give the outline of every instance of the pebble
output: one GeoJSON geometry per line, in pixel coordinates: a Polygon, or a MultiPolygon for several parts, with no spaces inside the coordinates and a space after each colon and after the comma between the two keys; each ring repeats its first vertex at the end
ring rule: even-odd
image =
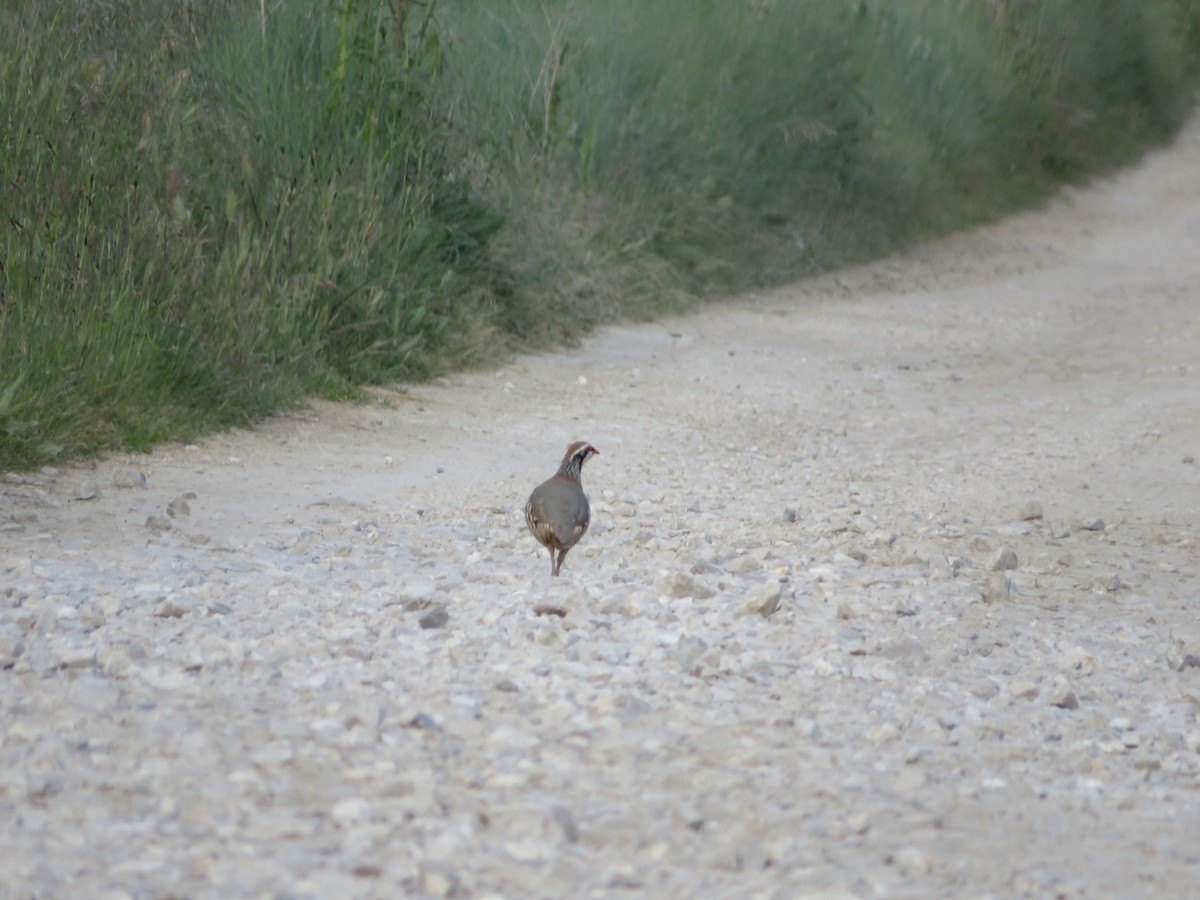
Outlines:
{"type": "Polygon", "coordinates": [[[192,611],[194,607],[191,603],[178,598],[168,597],[159,603],[155,609],[154,616],[161,618],[180,618],[192,611]]]}
{"type": "Polygon", "coordinates": [[[100,496],[100,490],[98,481],[94,478],[88,477],[81,480],[74,494],[74,499],[84,501],[93,500],[100,496]]]}
{"type": "Polygon", "coordinates": [[[169,517],[174,518],[185,517],[190,516],[191,512],[187,497],[180,495],[172,499],[167,506],[167,513],[169,517]]]}
{"type": "Polygon", "coordinates": [[[1043,508],[1041,503],[1036,500],[1031,500],[1024,503],[1018,511],[1018,519],[1023,521],[1038,520],[1043,518],[1043,508]]]}
{"type": "Polygon", "coordinates": [[[1182,671],[1187,668],[1200,668],[1200,638],[1184,642],[1170,644],[1166,650],[1165,654],[1169,667],[1176,671],[1182,671]]]}
{"type": "Polygon", "coordinates": [[[435,719],[431,715],[422,712],[414,716],[409,723],[409,727],[421,730],[438,731],[442,731],[441,727],[435,719]]]}
{"type": "Polygon", "coordinates": [[[136,469],[126,467],[122,467],[115,470],[112,477],[112,482],[115,487],[128,489],[135,488],[146,488],[148,484],[148,479],[145,473],[136,469]]]}
{"type": "Polygon", "coordinates": [[[982,598],[985,603],[1003,603],[1009,600],[1011,592],[1011,578],[1003,572],[992,572],[986,582],[982,594],[982,598]]]}
{"type": "Polygon", "coordinates": [[[1009,694],[1017,699],[1030,700],[1035,698],[1039,695],[1040,691],[1037,685],[1033,680],[1021,679],[1009,683],[1008,690],[1009,694]]]}
{"type": "Polygon", "coordinates": [[[971,550],[980,553],[991,553],[994,548],[992,541],[981,535],[974,535],[971,539],[968,545],[971,550]]]}
{"type": "Polygon", "coordinates": [[[450,622],[450,617],[447,609],[443,606],[439,606],[419,616],[418,623],[420,628],[428,630],[444,628],[450,622]]]}
{"type": "Polygon", "coordinates": [[[782,595],[782,586],[779,582],[770,583],[759,589],[746,605],[746,612],[755,613],[766,618],[771,616],[779,607],[782,595]]]}
{"type": "Polygon", "coordinates": [[[1076,710],[1080,705],[1076,694],[1069,682],[1060,677],[1055,679],[1046,693],[1046,699],[1049,704],[1056,707],[1069,710],[1076,710]]]}
{"type": "Polygon", "coordinates": [[[940,579],[952,579],[956,577],[963,563],[962,559],[957,557],[952,559],[942,552],[932,552],[928,557],[925,564],[931,578],[940,579]]]}
{"type": "Polygon", "coordinates": [[[1016,552],[1008,547],[1003,547],[996,550],[989,560],[987,567],[989,572],[998,572],[1016,569],[1018,566],[1018,558],[1016,552]]]}
{"type": "Polygon", "coordinates": [[[660,577],[656,582],[656,587],[660,593],[672,598],[690,598],[700,600],[711,598],[715,593],[712,589],[700,583],[692,576],[684,572],[672,571],[660,577]]]}
{"type": "Polygon", "coordinates": [[[96,664],[97,652],[94,647],[72,647],[61,652],[59,659],[59,665],[64,669],[68,670],[90,668],[96,664]]]}

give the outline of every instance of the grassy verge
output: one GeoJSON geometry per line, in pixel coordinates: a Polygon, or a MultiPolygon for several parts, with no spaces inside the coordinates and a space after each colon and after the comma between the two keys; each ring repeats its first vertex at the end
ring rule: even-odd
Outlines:
{"type": "Polygon", "coordinates": [[[275,5],[119,0],[67,4],[22,0],[0,13],[0,139],[0,467],[19,467],[112,448],[136,448],[252,420],[313,393],[349,397],[361,383],[414,378],[495,358],[513,348],[569,343],[599,321],[656,315],[709,296],[845,264],[1027,205],[1058,185],[1129,160],[1171,134],[1191,105],[1200,64],[1200,0],[1042,0],[878,2],[508,0],[419,4],[412,0],[307,0],[275,5]]]}
{"type": "Polygon", "coordinates": [[[250,16],[244,3],[101,2],[86,4],[23,3],[0,19],[0,35],[13,50],[0,61],[0,149],[6,167],[0,202],[6,213],[0,245],[0,465],[12,466],[114,447],[144,448],[156,441],[248,421],[312,392],[345,394],[365,380],[420,376],[440,366],[468,361],[486,341],[491,261],[481,253],[499,218],[473,198],[444,155],[444,129],[431,97],[441,63],[436,33],[402,4],[283,4],[265,20],[250,16]]]}
{"type": "MultiPolygon", "coordinates": [[[[451,49],[448,71],[459,87],[455,117],[488,180],[488,190],[516,220],[517,242],[534,230],[548,239],[525,250],[552,279],[525,287],[557,294],[595,266],[590,261],[666,262],[674,283],[692,294],[721,293],[857,261],[1027,205],[1060,184],[1123,162],[1170,134],[1190,106],[1196,79],[1200,3],[958,1],[692,3],[682,0],[543,3],[538,0],[506,0],[497,4],[456,4],[443,14],[451,49]],[[555,229],[566,208],[573,228],[555,229]]],[[[603,292],[591,304],[576,297],[542,305],[569,307],[582,322],[609,316],[613,301],[603,292]]],[[[654,313],[661,308],[658,293],[617,291],[622,314],[654,313]]]]}

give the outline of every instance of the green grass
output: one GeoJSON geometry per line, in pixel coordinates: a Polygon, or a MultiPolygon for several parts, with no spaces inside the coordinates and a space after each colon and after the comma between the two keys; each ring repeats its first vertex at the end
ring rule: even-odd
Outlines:
{"type": "Polygon", "coordinates": [[[1197,3],[1069,2],[795,2],[697,3],[681,0],[543,3],[538,0],[509,0],[494,4],[457,4],[442,15],[450,40],[448,73],[460,86],[456,119],[501,196],[527,221],[542,204],[543,179],[552,178],[559,195],[578,194],[578,207],[598,211],[582,245],[550,244],[555,259],[585,257],[605,235],[611,247],[641,247],[669,263],[689,291],[712,294],[789,278],[868,257],[1026,205],[1059,184],[1131,158],[1131,153],[1168,135],[1190,103],[1196,72],[1197,3]]]}
{"type": "Polygon", "coordinates": [[[499,221],[452,172],[431,94],[441,64],[436,36],[423,21],[397,21],[405,6],[284,4],[264,22],[241,15],[242,4],[213,4],[203,14],[174,3],[23,4],[0,21],[8,52],[0,63],[0,152],[5,160],[0,331],[0,464],[12,466],[116,447],[146,448],[156,441],[252,420],[313,392],[345,396],[363,381],[417,376],[470,359],[486,341],[489,263],[480,252],[499,221]]]}
{"type": "Polygon", "coordinates": [[[21,0],[0,12],[0,160],[0,467],[25,467],[64,457],[153,444],[254,420],[313,394],[352,397],[363,383],[412,379],[493,360],[513,349],[569,344],[599,322],[653,316],[749,286],[774,283],[863,259],[1036,202],[1056,186],[1123,163],[1171,135],[1191,106],[1200,68],[1200,0],[992,0],[859,0],[655,0],[501,0],[496,1],[306,0],[270,5],[121,0],[68,4],[21,0]]]}

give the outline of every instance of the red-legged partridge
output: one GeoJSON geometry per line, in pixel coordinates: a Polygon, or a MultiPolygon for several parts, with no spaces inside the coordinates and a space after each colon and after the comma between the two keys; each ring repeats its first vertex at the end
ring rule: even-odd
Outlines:
{"type": "Polygon", "coordinates": [[[528,527],[538,541],[550,551],[552,576],[558,576],[564,558],[587,531],[590,519],[590,506],[581,484],[581,471],[584,462],[591,456],[600,453],[586,441],[576,441],[568,447],[557,473],[534,489],[525,506],[525,516],[528,527]]]}

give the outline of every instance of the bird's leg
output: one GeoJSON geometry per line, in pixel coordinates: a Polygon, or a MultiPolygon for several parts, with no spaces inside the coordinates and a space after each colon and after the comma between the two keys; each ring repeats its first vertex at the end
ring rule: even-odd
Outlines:
{"type": "Polygon", "coordinates": [[[558,568],[555,557],[555,551],[553,547],[548,547],[551,561],[551,575],[558,575],[558,568]]]}

